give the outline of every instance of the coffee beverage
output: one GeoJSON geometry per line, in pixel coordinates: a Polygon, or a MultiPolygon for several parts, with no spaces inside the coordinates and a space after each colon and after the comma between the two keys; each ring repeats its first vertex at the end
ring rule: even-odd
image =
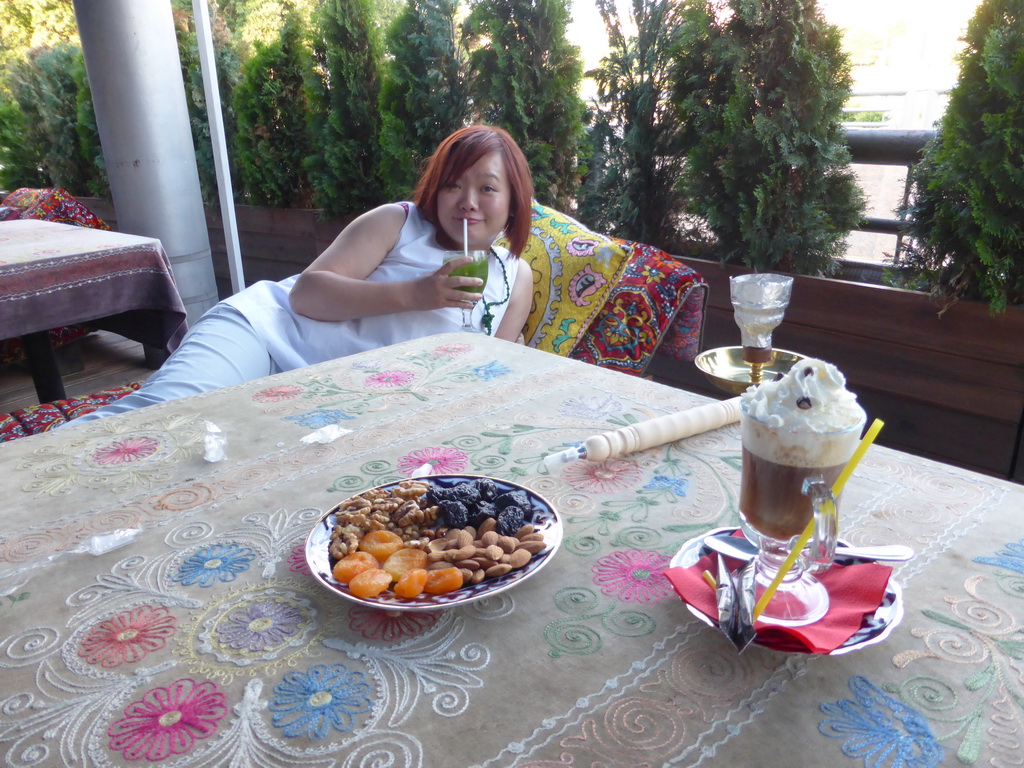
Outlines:
{"type": "Polygon", "coordinates": [[[805,478],[821,477],[829,487],[834,483],[842,470],[843,464],[826,467],[797,467],[780,464],[754,454],[743,448],[740,499],[740,510],[747,522],[762,535],[779,540],[787,540],[802,533],[813,516],[810,498],[802,493],[803,482],[805,478]]]}

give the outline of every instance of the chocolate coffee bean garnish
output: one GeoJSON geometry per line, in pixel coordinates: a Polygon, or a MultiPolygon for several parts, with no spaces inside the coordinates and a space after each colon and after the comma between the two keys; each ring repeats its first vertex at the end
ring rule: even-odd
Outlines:
{"type": "Polygon", "coordinates": [[[812,400],[808,397],[804,396],[804,397],[799,398],[796,402],[797,407],[804,410],[810,409],[812,406],[812,400]]]}
{"type": "Polygon", "coordinates": [[[808,377],[814,375],[814,369],[809,366],[803,369],[802,373],[804,377],[808,377]]]}

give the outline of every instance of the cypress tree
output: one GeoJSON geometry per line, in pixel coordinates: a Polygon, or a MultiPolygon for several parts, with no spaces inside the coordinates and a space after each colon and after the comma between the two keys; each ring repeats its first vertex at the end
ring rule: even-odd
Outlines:
{"type": "Polygon", "coordinates": [[[391,199],[406,198],[414,187],[422,164],[446,136],[467,122],[469,106],[467,79],[467,57],[456,28],[457,0],[408,0],[388,31],[387,48],[389,56],[381,86],[382,144],[382,173],[391,199]]]}
{"type": "Polygon", "coordinates": [[[669,96],[673,46],[679,30],[676,0],[632,0],[631,23],[637,34],[627,36],[614,0],[596,0],[609,36],[610,50],[598,69],[588,74],[598,82],[599,108],[592,134],[593,150],[580,204],[579,216],[593,227],[627,239],[653,244],[675,253],[681,251],[684,236],[679,214],[683,204],[676,185],[684,163],[678,147],[680,126],[676,109],[669,96]]]}
{"type": "Polygon", "coordinates": [[[911,175],[912,201],[906,210],[908,243],[893,262],[903,279],[932,291],[947,306],[960,298],[985,299],[994,313],[1024,302],[1024,2],[1020,0],[983,0],[967,28],[966,46],[960,55],[960,73],[935,137],[911,175]]]}
{"type": "Polygon", "coordinates": [[[78,102],[79,85],[75,79],[75,68],[84,68],[80,47],[64,42],[55,46],[33,49],[24,61],[9,66],[10,79],[8,83],[22,116],[25,135],[24,147],[39,160],[41,171],[47,182],[39,186],[50,185],[66,189],[73,194],[84,195],[93,191],[100,175],[91,157],[85,157],[79,135],[78,102]]]}
{"type": "Polygon", "coordinates": [[[234,102],[238,125],[235,143],[239,174],[247,199],[251,204],[272,207],[306,208],[312,206],[312,188],[303,163],[312,151],[306,119],[307,107],[305,83],[312,68],[304,29],[297,13],[291,10],[285,14],[277,39],[269,44],[255,43],[255,53],[243,66],[241,79],[235,90],[234,102]]]}
{"type": "Polygon", "coordinates": [[[675,77],[675,99],[686,127],[681,138],[687,162],[682,182],[689,212],[699,215],[716,238],[714,245],[721,260],[743,263],[759,271],[773,270],[825,275],[836,271],[846,235],[859,221],[864,202],[850,167],[850,157],[839,121],[852,83],[838,28],[825,22],[814,0],[710,0],[692,3],[685,9],[675,77]]]}
{"type": "Polygon", "coordinates": [[[584,106],[578,94],[583,72],[578,49],[567,41],[566,34],[569,17],[567,0],[476,0],[466,25],[471,37],[472,92],[479,120],[505,128],[522,148],[533,174],[537,197],[541,202],[563,210],[572,209],[579,185],[577,161],[583,135],[584,106]]]}
{"type": "Polygon", "coordinates": [[[316,12],[316,30],[313,47],[314,73],[310,87],[311,133],[315,147],[306,164],[314,190],[314,202],[326,215],[335,217],[362,211],[380,204],[386,198],[379,174],[380,153],[379,74],[381,60],[377,29],[373,22],[371,0],[326,0],[316,12]]]}

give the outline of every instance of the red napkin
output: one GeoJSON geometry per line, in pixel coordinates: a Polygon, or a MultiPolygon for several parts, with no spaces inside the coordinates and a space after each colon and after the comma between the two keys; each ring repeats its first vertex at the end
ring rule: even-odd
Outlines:
{"type": "MultiPolygon", "coordinates": [[[[755,622],[756,643],[776,650],[817,653],[829,653],[843,645],[862,625],[866,615],[873,614],[882,603],[893,568],[876,563],[865,563],[847,566],[835,565],[827,571],[815,576],[825,585],[830,597],[829,612],[818,622],[800,627],[783,627],[755,622]]],[[[684,601],[716,622],[718,617],[716,593],[702,577],[702,571],[707,570],[713,574],[717,574],[717,556],[702,557],[695,565],[688,568],[675,567],[663,571],[677,593],[684,601]]]]}

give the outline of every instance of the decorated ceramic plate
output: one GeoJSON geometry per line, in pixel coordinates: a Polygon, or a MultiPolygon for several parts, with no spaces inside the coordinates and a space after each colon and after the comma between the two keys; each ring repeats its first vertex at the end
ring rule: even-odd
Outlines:
{"type": "MultiPolygon", "coordinates": [[[[563,526],[557,511],[546,499],[526,487],[504,480],[474,475],[438,475],[417,479],[429,484],[444,487],[451,487],[462,483],[488,479],[495,484],[498,494],[514,491],[523,491],[531,504],[525,512],[524,523],[528,523],[544,536],[545,549],[534,555],[524,567],[473,585],[467,585],[448,593],[436,595],[424,594],[414,598],[400,598],[389,589],[375,597],[366,598],[353,595],[346,585],[335,580],[332,575],[333,560],[329,553],[331,534],[335,525],[338,506],[334,507],[322,517],[307,536],[305,551],[306,561],[315,578],[325,587],[340,596],[360,605],[392,611],[428,611],[464,605],[506,591],[532,577],[550,561],[560,546],[563,534],[563,526]]],[[[389,490],[400,485],[397,481],[368,490],[389,490]]]]}
{"type": "MultiPolygon", "coordinates": [[[[898,584],[890,578],[881,604],[874,614],[865,617],[860,629],[856,632],[840,647],[832,651],[829,655],[841,655],[879,642],[889,635],[902,619],[904,613],[902,591],[898,584]]],[[[686,542],[669,563],[671,567],[690,567],[703,557],[712,554],[712,550],[704,545],[703,539],[709,536],[733,535],[738,529],[734,527],[725,527],[709,531],[686,542]]],[[[717,621],[687,603],[688,610],[699,619],[710,626],[717,627],[717,621]]],[[[841,565],[851,565],[870,561],[852,557],[837,557],[835,562],[841,565]]],[[[756,636],[752,642],[770,648],[775,648],[771,642],[766,642],[756,636]]]]}

